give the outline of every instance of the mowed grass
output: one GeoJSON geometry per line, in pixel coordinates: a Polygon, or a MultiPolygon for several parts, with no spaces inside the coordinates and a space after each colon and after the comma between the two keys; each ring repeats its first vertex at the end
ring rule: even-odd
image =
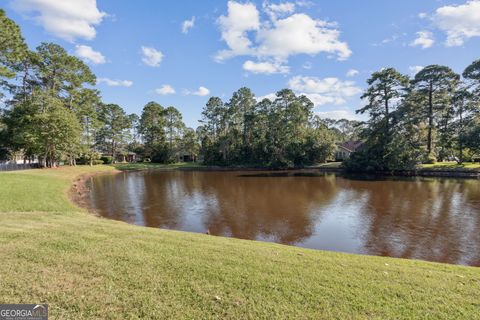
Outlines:
{"type": "Polygon", "coordinates": [[[470,170],[480,170],[480,162],[465,162],[461,164],[459,164],[456,162],[436,162],[438,163],[430,164],[423,164],[419,167],[422,169],[443,170],[461,170],[465,169],[470,170]]]}
{"type": "Polygon", "coordinates": [[[342,162],[330,162],[326,163],[322,163],[315,166],[312,167],[325,168],[329,168],[338,169],[342,168],[342,162]]]}
{"type": "Polygon", "coordinates": [[[113,171],[113,167],[99,166],[26,171],[0,174],[0,293],[1,303],[49,303],[51,319],[420,319],[480,319],[480,268],[467,267],[408,260],[317,251],[273,244],[133,226],[125,223],[98,218],[76,207],[69,202],[66,193],[76,175],[100,171],[113,171]]]}

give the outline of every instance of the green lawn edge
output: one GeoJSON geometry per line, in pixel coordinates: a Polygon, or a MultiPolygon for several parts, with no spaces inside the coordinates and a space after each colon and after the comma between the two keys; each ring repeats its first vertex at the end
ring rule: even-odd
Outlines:
{"type": "Polygon", "coordinates": [[[465,162],[461,164],[459,164],[456,162],[435,162],[437,163],[429,164],[422,164],[420,167],[421,170],[447,171],[480,171],[480,163],[476,162],[465,162]]]}
{"type": "Polygon", "coordinates": [[[112,166],[80,166],[55,169],[45,169],[0,173],[0,299],[0,303],[49,303],[51,319],[322,319],[480,319],[480,268],[433,263],[420,261],[318,251],[274,244],[133,226],[125,223],[97,217],[70,203],[68,195],[71,185],[80,175],[118,171],[112,166]]]}

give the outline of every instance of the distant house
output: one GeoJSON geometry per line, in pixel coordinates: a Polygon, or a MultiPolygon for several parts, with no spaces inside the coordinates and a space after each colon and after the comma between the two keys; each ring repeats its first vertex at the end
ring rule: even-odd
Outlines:
{"type": "MultiPolygon", "coordinates": [[[[134,152],[129,152],[125,153],[117,153],[115,157],[115,162],[130,162],[128,163],[135,162],[141,160],[141,157],[134,152]]],[[[104,157],[110,157],[113,155],[110,153],[102,153],[101,156],[104,157]]]]}
{"type": "Polygon", "coordinates": [[[198,156],[189,154],[183,153],[179,157],[182,162],[195,162],[197,161],[197,157],[198,156]]]}
{"type": "Polygon", "coordinates": [[[0,161],[0,163],[19,164],[26,164],[39,163],[39,161],[38,157],[29,157],[25,156],[22,152],[16,152],[12,154],[6,160],[0,161]]]}
{"type": "Polygon", "coordinates": [[[361,141],[347,141],[343,143],[342,143],[337,146],[337,150],[335,154],[335,159],[338,161],[342,161],[348,159],[351,155],[353,153],[359,150],[361,150],[364,145],[365,144],[361,141]]]}

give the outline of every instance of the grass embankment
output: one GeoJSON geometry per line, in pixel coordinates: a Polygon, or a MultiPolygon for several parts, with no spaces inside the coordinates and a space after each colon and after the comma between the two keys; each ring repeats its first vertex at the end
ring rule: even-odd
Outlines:
{"type": "Polygon", "coordinates": [[[67,192],[75,176],[96,171],[113,171],[113,167],[99,166],[25,171],[0,174],[0,303],[49,303],[51,319],[159,319],[168,318],[277,319],[281,318],[296,319],[398,319],[429,318],[433,319],[480,318],[480,268],[465,267],[408,260],[324,252],[272,244],[140,227],[99,218],[89,214],[69,202],[67,192]]]}
{"type": "Polygon", "coordinates": [[[438,163],[430,164],[422,164],[419,169],[437,170],[441,171],[442,170],[460,171],[465,170],[480,170],[480,163],[476,162],[475,163],[471,162],[465,162],[461,164],[459,164],[456,162],[436,162],[438,163]]]}

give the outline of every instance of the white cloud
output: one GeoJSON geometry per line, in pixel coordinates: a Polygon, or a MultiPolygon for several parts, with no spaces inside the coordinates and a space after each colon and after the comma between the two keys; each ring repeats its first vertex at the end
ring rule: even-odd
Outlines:
{"type": "Polygon", "coordinates": [[[315,77],[301,76],[295,76],[289,80],[289,87],[295,90],[300,91],[304,91],[310,93],[322,93],[333,94],[341,96],[348,96],[348,97],[356,95],[360,93],[361,89],[355,85],[355,82],[351,81],[342,81],[337,78],[331,77],[320,79],[315,77]]]}
{"type": "Polygon", "coordinates": [[[417,38],[410,43],[410,46],[421,46],[423,50],[424,49],[429,48],[435,43],[432,32],[428,31],[420,31],[416,33],[417,37],[417,38]]]}
{"type": "Polygon", "coordinates": [[[432,17],[433,22],[436,27],[446,33],[447,37],[445,45],[450,46],[459,46],[464,44],[464,42],[470,38],[480,36],[480,0],[471,0],[461,5],[449,5],[438,8],[435,12],[432,17]]]}
{"type": "Polygon", "coordinates": [[[175,94],[176,92],[174,88],[171,85],[165,84],[159,88],[155,89],[155,92],[160,95],[168,95],[175,94]]]}
{"type": "Polygon", "coordinates": [[[243,69],[250,72],[257,74],[261,73],[264,74],[287,73],[289,72],[289,67],[276,62],[254,62],[250,60],[247,60],[243,65],[243,69]]]}
{"type": "Polygon", "coordinates": [[[422,12],[418,14],[418,16],[420,19],[424,19],[428,17],[428,14],[424,12],[422,12]]]}
{"type": "Polygon", "coordinates": [[[133,82],[128,80],[120,80],[105,78],[98,78],[97,81],[99,83],[104,83],[109,86],[118,87],[129,87],[133,85],[133,82]]]}
{"type": "Polygon", "coordinates": [[[263,101],[261,100],[265,99],[269,99],[270,101],[274,101],[277,97],[275,93],[270,93],[263,96],[259,96],[254,98],[258,101],[257,102],[263,101]]]}
{"type": "Polygon", "coordinates": [[[311,100],[314,105],[314,106],[331,105],[341,105],[346,103],[346,100],[342,97],[329,96],[327,95],[315,93],[309,93],[301,92],[296,94],[300,95],[304,95],[311,100]]]}
{"type": "Polygon", "coordinates": [[[409,67],[410,75],[413,76],[414,76],[425,67],[421,66],[411,66],[409,67]]]}
{"type": "Polygon", "coordinates": [[[152,47],[141,46],[142,56],[142,60],[145,64],[149,66],[156,67],[160,66],[160,64],[164,56],[162,52],[152,47]]]}
{"type": "Polygon", "coordinates": [[[182,26],[182,33],[187,34],[189,31],[189,29],[193,28],[195,23],[195,16],[194,16],[189,20],[187,20],[183,21],[182,26]]]}
{"type": "Polygon", "coordinates": [[[373,46],[381,46],[389,44],[394,44],[398,42],[407,35],[405,32],[401,32],[403,33],[396,33],[382,40],[381,42],[373,43],[373,46]]]}
{"type": "Polygon", "coordinates": [[[308,61],[306,62],[302,65],[303,68],[308,70],[312,69],[313,66],[311,62],[308,61]]]}
{"type": "Polygon", "coordinates": [[[90,62],[94,64],[102,64],[106,63],[106,58],[99,52],[92,49],[92,47],[84,45],[76,45],[75,54],[80,58],[87,62],[90,62]]]}
{"type": "Polygon", "coordinates": [[[357,115],[353,112],[349,110],[332,110],[334,111],[330,111],[316,112],[317,115],[324,119],[326,118],[338,120],[343,119],[353,120],[357,120],[359,119],[357,115]]]}
{"type": "Polygon", "coordinates": [[[210,90],[207,88],[203,86],[200,86],[197,90],[192,92],[193,91],[185,90],[184,89],[183,94],[186,95],[187,95],[206,96],[210,94],[210,90]]]}
{"type": "MultiPolygon", "coordinates": [[[[315,93],[299,92],[294,92],[299,96],[303,95],[306,96],[314,105],[315,106],[320,106],[328,104],[335,105],[340,105],[346,103],[346,100],[340,97],[334,97],[315,93]]],[[[261,101],[266,98],[272,101],[274,101],[277,97],[275,93],[270,93],[263,96],[256,97],[256,101],[261,101]]]]}
{"type": "Polygon", "coordinates": [[[222,61],[231,57],[239,55],[247,55],[253,53],[252,44],[248,37],[247,32],[260,29],[260,22],[259,13],[255,5],[251,3],[242,4],[234,1],[228,1],[228,14],[225,16],[220,16],[218,20],[222,36],[222,38],[230,49],[218,52],[215,58],[218,61],[222,61]]]}
{"type": "Polygon", "coordinates": [[[359,74],[359,71],[355,69],[351,69],[347,71],[346,76],[349,77],[354,77],[359,74]]]}
{"type": "Polygon", "coordinates": [[[275,20],[279,17],[281,17],[292,13],[295,12],[295,3],[287,2],[276,4],[270,4],[266,2],[264,2],[263,7],[264,11],[269,15],[271,20],[275,20]]]}
{"type": "Polygon", "coordinates": [[[340,105],[346,103],[347,98],[360,94],[363,91],[358,87],[357,87],[353,81],[342,81],[337,78],[332,77],[321,79],[315,77],[299,76],[295,76],[288,81],[288,86],[298,94],[302,94],[308,97],[313,102],[315,106],[319,106],[327,104],[340,105]]]}
{"type": "Polygon", "coordinates": [[[340,32],[333,27],[335,25],[322,20],[315,20],[305,14],[294,14],[284,19],[280,19],[274,22],[272,27],[263,28],[257,32],[257,39],[259,43],[257,54],[261,56],[273,57],[279,59],[287,59],[290,55],[303,54],[315,55],[322,52],[337,55],[338,60],[345,60],[352,54],[346,42],[339,41],[340,32]]]}
{"type": "Polygon", "coordinates": [[[97,7],[96,0],[12,0],[12,6],[16,11],[26,14],[32,14],[31,18],[37,23],[43,27],[47,32],[65,40],[73,42],[75,39],[80,38],[90,40],[94,39],[96,35],[95,27],[101,23],[106,14],[105,12],[101,12],[97,7]]]}
{"type": "Polygon", "coordinates": [[[321,53],[327,53],[332,56],[336,56],[338,60],[346,60],[352,53],[347,43],[339,40],[340,34],[336,24],[321,20],[312,19],[309,15],[301,13],[292,13],[295,7],[291,5],[273,5],[265,4],[264,9],[269,13],[275,12],[274,17],[270,14],[270,20],[261,21],[259,12],[253,3],[242,4],[235,1],[228,1],[228,12],[226,16],[220,16],[218,20],[223,39],[229,48],[219,51],[215,57],[218,62],[236,56],[252,56],[264,61],[274,61],[279,64],[286,62],[290,56],[300,54],[315,55],[321,53]],[[277,18],[280,13],[287,16],[283,18],[277,18]]]}

